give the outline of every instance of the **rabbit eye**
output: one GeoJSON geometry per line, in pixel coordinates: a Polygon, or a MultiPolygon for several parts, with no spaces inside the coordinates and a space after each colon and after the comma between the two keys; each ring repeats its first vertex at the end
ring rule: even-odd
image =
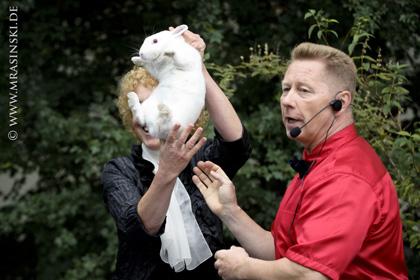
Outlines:
{"type": "Polygon", "coordinates": [[[153,39],[153,43],[155,44],[159,41],[157,39],[153,39]]]}

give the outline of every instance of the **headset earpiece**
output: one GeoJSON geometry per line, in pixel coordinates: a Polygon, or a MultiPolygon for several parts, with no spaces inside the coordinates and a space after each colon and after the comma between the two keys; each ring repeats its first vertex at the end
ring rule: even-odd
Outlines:
{"type": "Polygon", "coordinates": [[[335,99],[331,101],[330,104],[330,105],[334,111],[338,112],[339,111],[342,109],[342,101],[338,99],[335,99]]]}
{"type": "Polygon", "coordinates": [[[299,127],[295,127],[290,130],[289,135],[293,138],[294,138],[298,137],[301,133],[303,128],[308,124],[318,115],[330,106],[332,107],[333,111],[337,112],[341,110],[342,108],[342,101],[338,99],[333,99],[335,100],[330,101],[328,105],[325,106],[313,116],[312,116],[310,120],[306,122],[301,126],[299,127]]]}

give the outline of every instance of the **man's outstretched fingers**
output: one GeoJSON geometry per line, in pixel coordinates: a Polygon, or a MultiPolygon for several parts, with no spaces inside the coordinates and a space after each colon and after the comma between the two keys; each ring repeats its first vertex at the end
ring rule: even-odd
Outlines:
{"type": "Polygon", "coordinates": [[[199,176],[202,172],[202,171],[199,167],[195,167],[194,166],[193,171],[196,176],[199,176]]]}
{"type": "Polygon", "coordinates": [[[212,169],[212,168],[217,169],[219,167],[210,161],[202,162],[201,160],[199,163],[198,161],[197,167],[200,168],[201,172],[206,174],[213,182],[213,179],[210,173],[212,169]]]}
{"type": "Polygon", "coordinates": [[[207,173],[203,172],[197,176],[199,177],[199,178],[203,184],[204,184],[208,187],[212,187],[213,183],[213,182],[209,177],[207,173]]]}
{"type": "Polygon", "coordinates": [[[230,180],[230,179],[223,170],[223,169],[220,168],[216,170],[212,170],[212,172],[219,174],[222,179],[225,180],[230,180]]]}
{"type": "Polygon", "coordinates": [[[218,170],[222,170],[221,167],[214,163],[210,161],[205,161],[203,167],[204,171],[208,174],[212,171],[218,172],[218,170]]]}
{"type": "Polygon", "coordinates": [[[207,188],[201,181],[198,177],[197,175],[193,175],[192,179],[194,183],[202,194],[204,197],[205,191],[206,193],[207,188]]]}
{"type": "Polygon", "coordinates": [[[197,164],[197,166],[200,170],[201,172],[205,167],[205,162],[201,161],[200,160],[197,164]]]}
{"type": "Polygon", "coordinates": [[[206,174],[204,168],[203,162],[201,161],[200,160],[194,168],[193,169],[193,173],[194,171],[195,175],[200,176],[203,174],[205,175],[206,174]]]}
{"type": "Polygon", "coordinates": [[[199,167],[195,167],[194,166],[193,171],[199,180],[207,187],[209,187],[212,182],[209,178],[206,173],[202,171],[199,167]]]}
{"type": "MultiPolygon", "coordinates": [[[[226,182],[226,177],[222,174],[213,170],[211,170],[209,175],[210,179],[214,181],[218,181],[222,184],[226,182]]],[[[220,168],[219,170],[221,170],[220,168]]]]}

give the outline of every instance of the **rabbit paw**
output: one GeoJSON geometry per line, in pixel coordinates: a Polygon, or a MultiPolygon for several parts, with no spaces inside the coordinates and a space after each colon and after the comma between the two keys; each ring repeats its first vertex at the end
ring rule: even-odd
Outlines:
{"type": "Polygon", "coordinates": [[[140,103],[139,100],[139,99],[136,93],[134,92],[130,92],[127,94],[128,100],[128,105],[130,109],[132,109],[140,103]]]}
{"type": "Polygon", "coordinates": [[[140,66],[142,65],[142,61],[141,57],[137,56],[135,56],[131,58],[131,60],[133,63],[134,64],[140,66]]]}

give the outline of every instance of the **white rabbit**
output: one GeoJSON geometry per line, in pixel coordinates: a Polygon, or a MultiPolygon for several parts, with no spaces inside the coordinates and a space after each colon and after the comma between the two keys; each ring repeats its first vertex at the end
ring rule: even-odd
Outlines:
{"type": "Polygon", "coordinates": [[[185,41],[181,35],[189,28],[185,25],[181,25],[170,31],[162,31],[146,38],[143,43],[139,51],[139,56],[132,57],[132,62],[143,67],[160,82],[147,99],[140,103],[137,94],[133,92],[128,93],[128,104],[136,121],[151,135],[156,138],[165,139],[175,123],[181,124],[181,130],[191,123],[195,123],[199,116],[204,106],[205,100],[205,84],[202,72],[202,59],[198,51],[187,43],[185,41]]]}

